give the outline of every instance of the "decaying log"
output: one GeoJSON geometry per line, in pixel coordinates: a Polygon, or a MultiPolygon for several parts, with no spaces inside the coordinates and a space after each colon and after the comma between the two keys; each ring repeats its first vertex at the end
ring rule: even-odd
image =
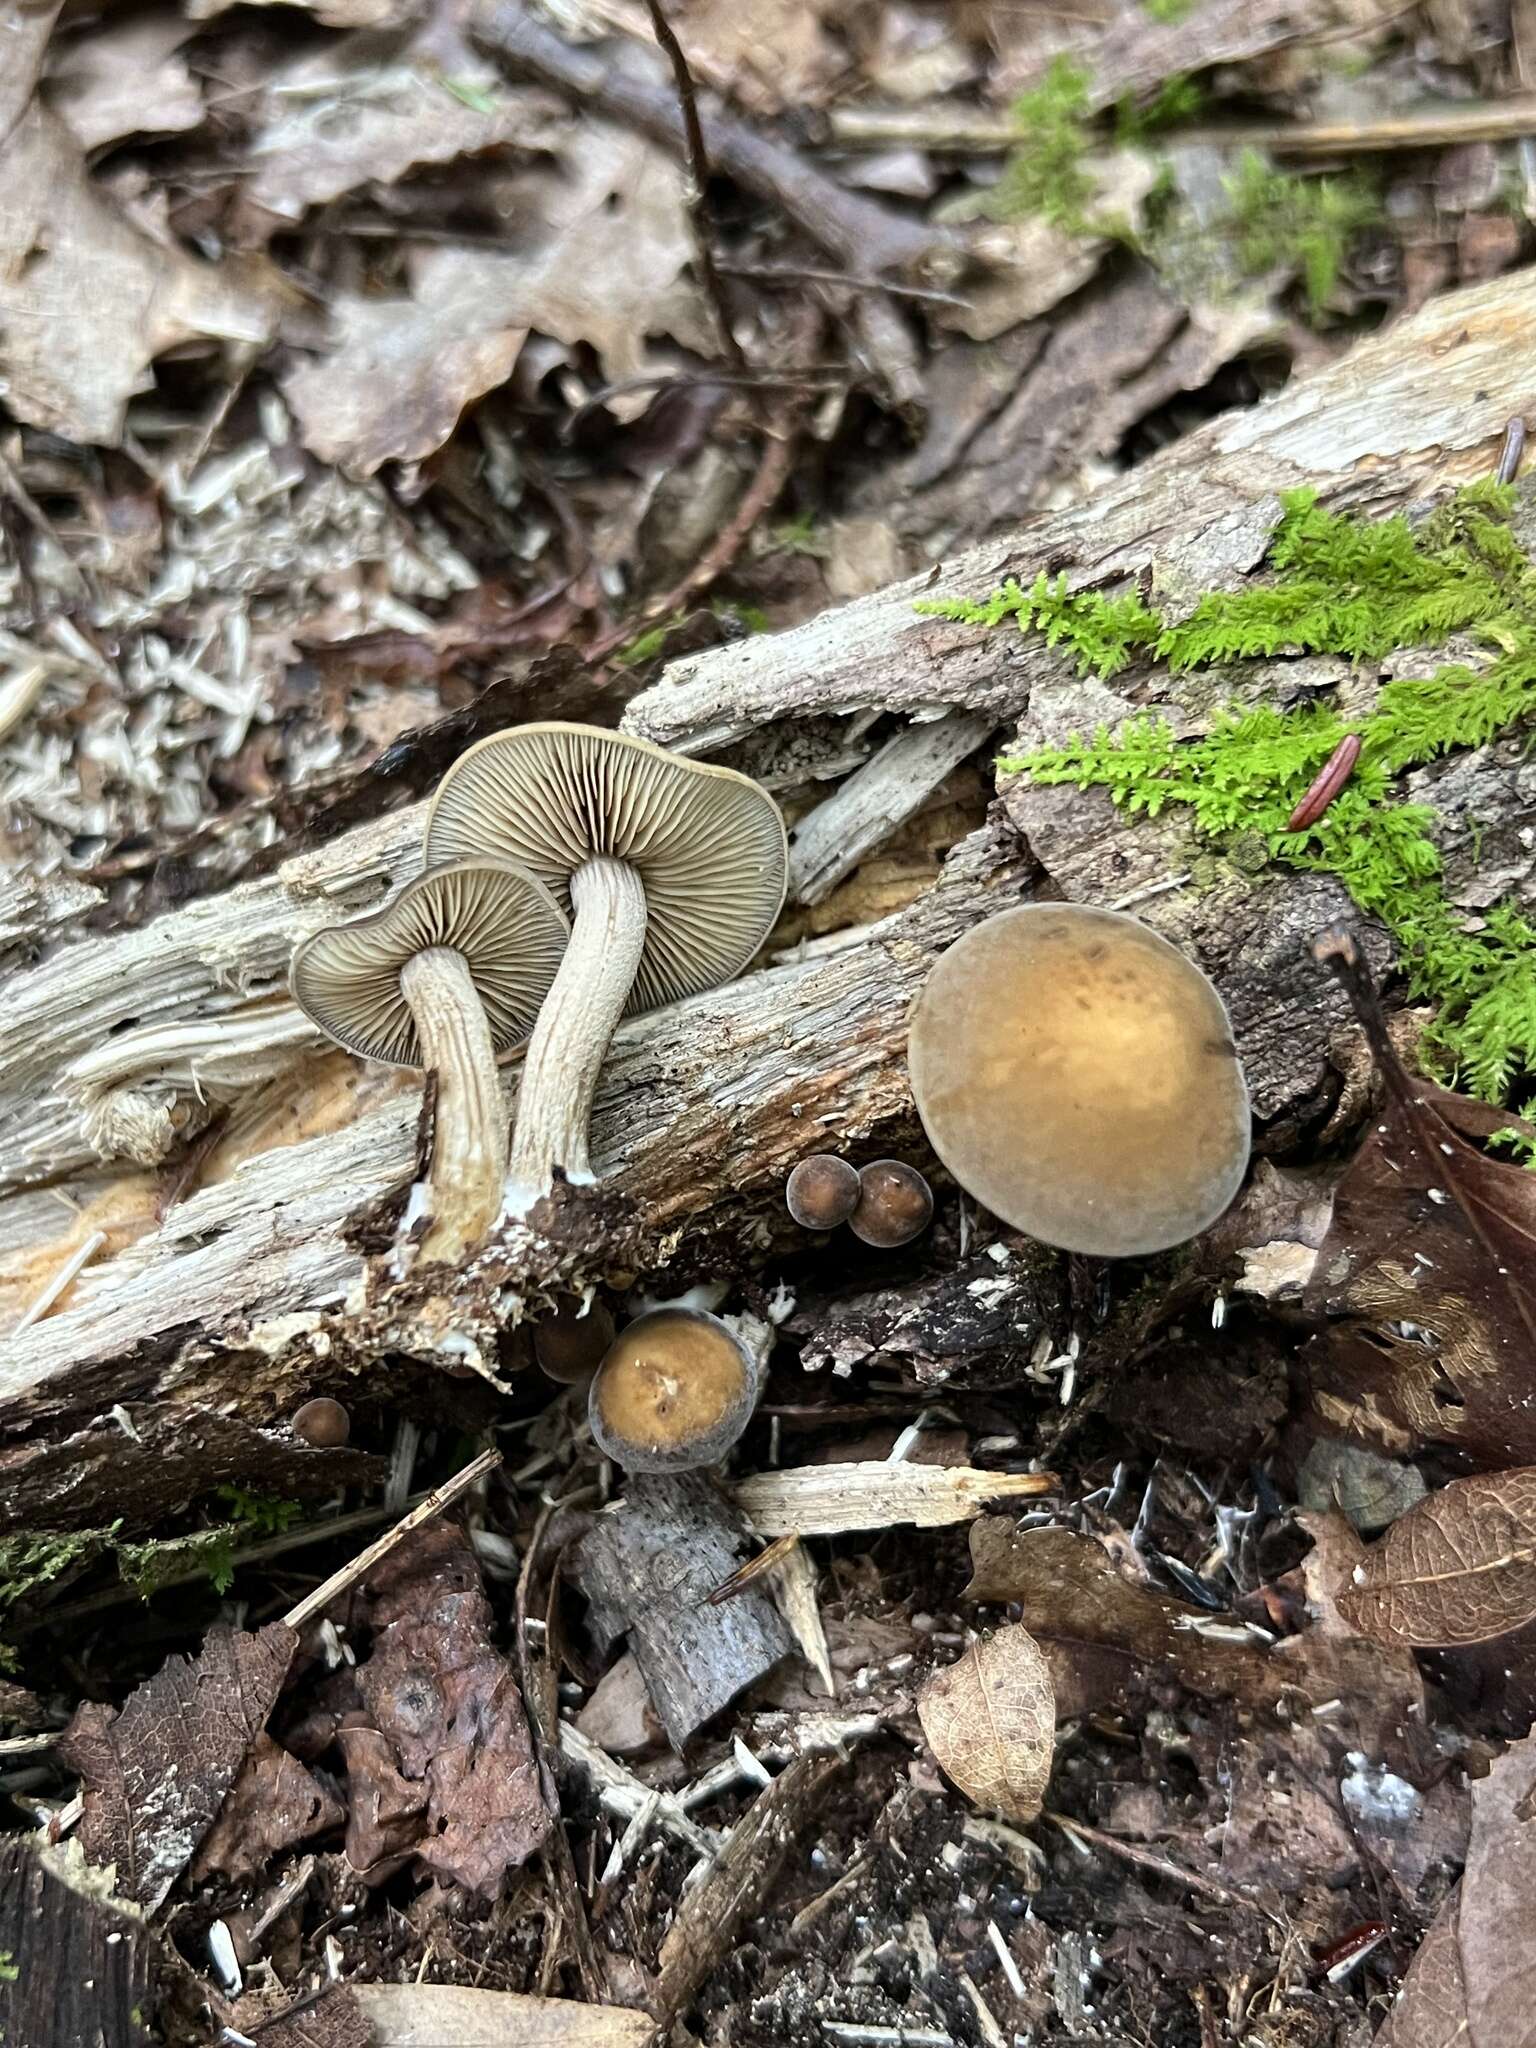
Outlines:
{"type": "Polygon", "coordinates": [[[750,1585],[715,1605],[708,1597],[736,1571],[747,1550],[743,1522],[707,1480],[695,1473],[669,1477],[632,1475],[620,1506],[598,1517],[579,1547],[575,1563],[577,1581],[590,1606],[590,1626],[601,1645],[626,1637],[672,1746],[681,1752],[693,1734],[747,1687],[763,1677],[795,1646],[766,1586],[750,1585]]]}
{"type": "MultiPolygon", "coordinates": [[[[820,1142],[920,1145],[904,1072],[905,1015],[934,957],[973,923],[1041,887],[1100,903],[1125,903],[1201,957],[1227,999],[1270,1149],[1321,1123],[1340,1091],[1339,1046],[1353,1041],[1340,1001],[1306,955],[1306,940],[1350,906],[1332,880],[1243,867],[1201,848],[1199,887],[1183,886],[1195,852],[1179,819],[1132,820],[1089,793],[1014,787],[907,909],[772,970],[622,1027],[593,1118],[599,1189],[563,1192],[536,1231],[505,1224],[461,1271],[422,1267],[392,1289],[367,1265],[417,1164],[418,1082],[336,1058],[301,1059],[282,985],[292,943],[319,923],[374,906],[419,860],[420,809],[401,810],[292,856],[271,873],[126,932],[75,935],[0,987],[0,1171],[15,1194],[0,1201],[0,1310],[9,1328],[94,1218],[111,1211],[103,1243],[51,1315],[0,1343],[0,1427],[9,1448],[7,1513],[35,1512],[48,1493],[26,1477],[47,1436],[56,1455],[114,1405],[170,1415],[220,1407],[262,1424],[301,1394],[408,1362],[494,1376],[503,1331],[555,1289],[683,1264],[697,1274],[761,1267],[784,1225],[778,1197],[789,1165],[820,1142]],[[102,1178],[103,1164],[170,1155],[222,1095],[231,1115],[187,1194],[158,1218],[148,1175],[102,1178]],[[37,1182],[67,1182],[83,1213],[72,1216],[37,1182]]],[[[914,616],[912,600],[931,591],[980,597],[1004,575],[1064,570],[1080,585],[1141,576],[1164,607],[1241,577],[1261,561],[1283,487],[1312,482],[1326,501],[1373,511],[1414,504],[1492,468],[1505,420],[1525,403],[1524,343],[1536,306],[1536,281],[1523,273],[1446,298],[1258,408],[1220,418],[1085,502],[795,629],[679,661],[629,707],[624,727],[689,752],[772,753],[801,720],[959,714],[1029,738],[1120,713],[1151,689],[1187,732],[1234,694],[1272,690],[1284,701],[1342,677],[1345,664],[1314,661],[1086,686],[1038,639],[914,616]]],[[[1453,898],[1476,902],[1472,830],[1497,849],[1502,886],[1530,896],[1529,779],[1513,749],[1492,746],[1413,777],[1415,794],[1455,796],[1445,835],[1453,898]]],[[[1351,704],[1369,703],[1374,677],[1351,674],[1351,704]]],[[[1053,1321],[1060,1282],[1046,1277],[1039,1300],[1053,1321]]]]}
{"type": "Polygon", "coordinates": [[[131,2048],[147,2039],[143,2024],[148,1999],[150,1939],[141,1917],[102,1895],[98,1877],[70,1847],[40,1850],[23,1839],[13,1838],[0,1851],[0,2036],[15,2048],[76,2048],[87,2041],[105,2048],[131,2048]]]}

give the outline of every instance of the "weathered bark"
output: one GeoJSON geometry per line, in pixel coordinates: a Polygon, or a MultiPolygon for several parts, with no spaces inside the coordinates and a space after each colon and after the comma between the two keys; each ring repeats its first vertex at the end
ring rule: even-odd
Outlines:
{"type": "MultiPolygon", "coordinates": [[[[1167,887],[1197,859],[1183,821],[1128,819],[1095,792],[1015,789],[905,911],[806,957],[621,1028],[599,1089],[592,1128],[599,1188],[560,1191],[532,1229],[505,1222],[463,1268],[420,1268],[393,1290],[368,1273],[369,1228],[416,1168],[418,1088],[332,1059],[305,1068],[282,981],[293,942],[315,926],[374,905],[419,863],[419,808],[357,827],[261,878],[122,934],[83,936],[13,974],[0,993],[0,1170],[11,1188],[75,1175],[88,1204],[127,1199],[100,1178],[103,1157],[165,1157],[220,1095],[234,1107],[199,1183],[158,1222],[143,1209],[114,1224],[58,1311],[0,1345],[0,1428],[9,1440],[14,1513],[47,1499],[25,1482],[30,1459],[59,1448],[114,1403],[171,1414],[223,1406],[258,1424],[316,1386],[407,1360],[494,1375],[503,1330],[554,1290],[677,1263],[721,1272],[761,1266],[785,1226],[778,1200],[786,1170],[818,1141],[918,1144],[904,1064],[905,1015],[935,956],[978,919],[1041,888],[1098,903],[1125,901],[1203,960],[1228,1000],[1268,1149],[1291,1145],[1338,1097],[1343,1007],[1304,949],[1314,930],[1350,909],[1334,883],[1198,853],[1199,888],[1167,887]],[[184,1037],[169,1054],[155,1035],[169,1026],[184,1037]]],[[[1187,731],[1236,693],[1288,698],[1346,677],[1345,663],[1283,662],[1179,678],[1125,676],[1114,691],[1075,682],[1062,655],[1012,631],[987,632],[913,616],[912,600],[932,590],[979,597],[1003,575],[1065,570],[1081,585],[1146,575],[1166,609],[1259,563],[1285,487],[1311,481],[1328,501],[1374,510],[1413,504],[1491,468],[1505,419],[1525,402],[1524,339],[1536,306],[1536,284],[1525,274],[1447,298],[1261,407],[1218,419],[1087,503],[1034,520],[1012,540],[961,554],[933,577],[880,592],[793,630],[678,662],[627,711],[625,728],[693,753],[741,742],[745,762],[801,719],[846,713],[967,714],[1036,738],[1158,697],[1187,731]]],[[[1415,792],[1454,803],[1444,833],[1454,900],[1486,901],[1470,848],[1496,849],[1499,888],[1529,898],[1536,856],[1523,837],[1533,778],[1515,749],[1492,746],[1413,777],[1415,792]]],[[[40,1189],[0,1203],[0,1304],[18,1312],[68,1250],[57,1203],[40,1189]]],[[[1369,702],[1375,676],[1349,672],[1350,701],[1369,702]]]]}

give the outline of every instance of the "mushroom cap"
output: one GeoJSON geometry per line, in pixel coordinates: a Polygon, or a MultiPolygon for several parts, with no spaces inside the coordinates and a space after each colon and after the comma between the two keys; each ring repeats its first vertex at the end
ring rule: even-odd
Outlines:
{"type": "Polygon", "coordinates": [[[568,879],[584,862],[606,855],[631,864],[640,874],[648,903],[645,946],[627,1007],[632,1012],[653,1008],[733,979],[760,948],[782,907],[787,883],[787,845],[783,820],[772,798],[748,778],[728,769],[682,759],[642,739],[572,723],[544,721],[493,734],[470,747],[446,772],[429,809],[425,844],[428,863],[492,855],[528,867],[569,907],[568,879]]]}
{"type": "Polygon", "coordinates": [[[527,1034],[556,973],[570,934],[566,916],[541,880],[514,865],[482,860],[439,866],[410,881],[382,911],[312,935],[296,948],[289,977],[294,998],[324,1033],[353,1052],[389,1064],[410,1067],[422,1064],[416,1024],[399,984],[402,969],[417,953],[439,947],[460,953],[468,963],[498,1050],[519,1043],[527,1034]]]}
{"type": "Polygon", "coordinates": [[[306,1401],[293,1414],[290,1425],[302,1441],[314,1447],[322,1448],[337,1447],[347,1443],[350,1433],[350,1417],[345,1407],[332,1398],[320,1396],[306,1401]]]}
{"type": "Polygon", "coordinates": [[[532,1340],[536,1361],[546,1377],[562,1385],[577,1385],[590,1378],[614,1342],[615,1326],[612,1314],[604,1304],[594,1300],[582,1314],[580,1304],[572,1297],[563,1297],[551,1313],[533,1325],[532,1340]]]}
{"type": "Polygon", "coordinates": [[[785,1191],[786,1206],[793,1221],[805,1229],[830,1230],[849,1220],[858,1203],[861,1183],[857,1170],[837,1154],[817,1153],[799,1162],[788,1176],[785,1191]]]}
{"type": "Polygon", "coordinates": [[[589,1419],[598,1448],[627,1471],[678,1472],[716,1463],[739,1437],[755,1409],[758,1387],[752,1359],[724,1320],[702,1310],[664,1307],[640,1316],[619,1334],[592,1380],[588,1404],[589,1419]]]}
{"type": "Polygon", "coordinates": [[[1080,906],[1052,904],[1007,910],[974,927],[938,960],[920,995],[909,1028],[909,1069],[916,1105],[934,1150],[962,1187],[1013,1228],[1066,1250],[1108,1257],[1148,1254],[1187,1241],[1221,1215],[1243,1182],[1250,1142],[1248,1094],[1224,1005],[1210,980],[1174,946],[1131,916],[1080,906]]]}
{"type": "Polygon", "coordinates": [[[934,1204],[930,1184],[917,1169],[903,1161],[887,1159],[869,1163],[859,1171],[859,1199],[849,1219],[850,1230],[863,1242],[876,1248],[895,1248],[919,1236],[932,1220],[934,1204]]]}

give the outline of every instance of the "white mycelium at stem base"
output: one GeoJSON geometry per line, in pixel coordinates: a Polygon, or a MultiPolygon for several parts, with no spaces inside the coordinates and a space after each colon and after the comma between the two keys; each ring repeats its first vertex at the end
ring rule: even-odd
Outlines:
{"type": "Polygon", "coordinates": [[[501,1210],[507,1163],[507,1119],[490,1026],[466,958],[449,947],[434,947],[415,954],[401,970],[400,987],[420,1035],[421,1064],[436,1075],[432,1155],[427,1182],[431,1221],[419,1248],[422,1259],[455,1261],[487,1234],[501,1210]]]}
{"type": "Polygon", "coordinates": [[[647,918],[645,890],[639,873],[625,861],[603,856],[586,861],[571,874],[572,935],[530,1041],[521,1081],[506,1192],[506,1212],[518,1216],[551,1188],[556,1167],[573,1183],[590,1183],[589,1121],[597,1080],[613,1034],[628,1001],[644,947],[647,918]]]}

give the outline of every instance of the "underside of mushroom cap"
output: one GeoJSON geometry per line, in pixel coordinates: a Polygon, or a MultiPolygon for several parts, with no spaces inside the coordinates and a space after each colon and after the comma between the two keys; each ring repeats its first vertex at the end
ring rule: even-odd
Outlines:
{"type": "Polygon", "coordinates": [[[537,877],[510,863],[478,861],[441,865],[412,880],[382,911],[314,934],[296,949],[290,975],[293,997],[323,1032],[353,1052],[389,1064],[414,1068],[422,1063],[417,1028],[401,987],[401,971],[414,956],[437,947],[458,952],[467,961],[497,1049],[505,1049],[524,1040],[554,978],[570,933],[561,905],[537,877]]]}
{"type": "Polygon", "coordinates": [[[1135,918],[1086,906],[1050,904],[1008,909],[981,922],[938,959],[919,998],[909,1027],[909,1071],[918,1112],[936,1152],[961,1186],[1012,1227],[1065,1250],[1106,1257],[1146,1255],[1189,1240],[1222,1214],[1243,1182],[1250,1146],[1249,1098],[1225,1009],[1214,985],[1180,950],[1135,918]]]}
{"type": "Polygon", "coordinates": [[[653,1008],[733,979],[758,950],[782,907],[787,879],[787,838],[778,806],[756,783],[733,771],[676,757],[644,740],[578,724],[545,722],[498,733],[475,744],[448,770],[433,800],[425,832],[428,862],[493,856],[520,864],[541,878],[567,908],[569,877],[586,862],[605,856],[622,860],[640,873],[646,896],[646,943],[628,1003],[631,1012],[653,1008]]]}

